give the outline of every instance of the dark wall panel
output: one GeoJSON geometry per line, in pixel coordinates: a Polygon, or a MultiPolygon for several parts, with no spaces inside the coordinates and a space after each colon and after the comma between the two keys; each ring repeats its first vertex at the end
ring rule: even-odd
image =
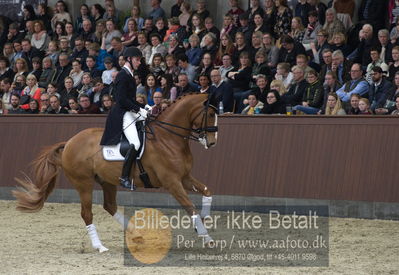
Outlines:
{"type": "MultiPolygon", "coordinates": [[[[220,128],[217,147],[206,150],[198,144],[192,144],[194,159],[193,174],[207,185],[216,194],[275,197],[369,201],[399,202],[399,187],[395,175],[398,170],[397,157],[399,150],[399,120],[394,117],[309,117],[261,116],[248,117],[238,116],[226,116],[219,119],[220,128]]],[[[105,116],[2,116],[0,120],[0,136],[1,152],[0,157],[1,177],[0,186],[15,186],[14,177],[21,175],[20,171],[27,171],[28,164],[37,154],[42,146],[49,145],[68,139],[81,130],[91,127],[102,127],[105,122],[105,116]]],[[[61,178],[58,188],[71,188],[64,178],[61,178]]]]}

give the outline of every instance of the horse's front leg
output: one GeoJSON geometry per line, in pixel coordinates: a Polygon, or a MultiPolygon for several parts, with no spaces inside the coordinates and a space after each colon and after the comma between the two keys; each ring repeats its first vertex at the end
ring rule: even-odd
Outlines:
{"type": "Polygon", "coordinates": [[[173,180],[168,183],[163,185],[182,206],[192,218],[193,223],[197,232],[198,236],[204,238],[204,243],[207,244],[213,243],[213,239],[209,235],[207,230],[204,225],[200,214],[197,214],[195,207],[189,198],[188,195],[181,182],[177,180],[173,180]]]}
{"type": "Polygon", "coordinates": [[[207,187],[202,183],[196,179],[190,174],[185,178],[183,180],[183,185],[186,190],[197,192],[201,193],[203,195],[202,199],[202,203],[201,218],[203,219],[211,215],[210,214],[210,213],[212,201],[211,193],[207,187]]]}

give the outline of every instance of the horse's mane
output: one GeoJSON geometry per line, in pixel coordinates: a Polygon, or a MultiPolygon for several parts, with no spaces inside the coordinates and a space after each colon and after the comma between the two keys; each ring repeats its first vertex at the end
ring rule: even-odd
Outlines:
{"type": "Polygon", "coordinates": [[[154,120],[158,120],[164,113],[166,113],[175,106],[181,101],[188,96],[197,95],[202,94],[199,92],[190,92],[182,95],[175,99],[174,101],[158,114],[154,120]]]}

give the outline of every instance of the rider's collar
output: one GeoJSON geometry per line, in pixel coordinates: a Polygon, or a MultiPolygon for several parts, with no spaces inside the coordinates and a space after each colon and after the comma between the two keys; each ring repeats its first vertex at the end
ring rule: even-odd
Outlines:
{"type": "Polygon", "coordinates": [[[131,75],[133,77],[134,77],[133,72],[126,64],[123,66],[124,69],[128,71],[131,75]]]}

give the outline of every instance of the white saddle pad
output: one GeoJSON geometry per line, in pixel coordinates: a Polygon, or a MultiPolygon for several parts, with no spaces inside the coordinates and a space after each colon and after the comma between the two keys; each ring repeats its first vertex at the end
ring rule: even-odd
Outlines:
{"type": "MultiPolygon", "coordinates": [[[[120,150],[120,143],[116,144],[118,145],[104,146],[103,145],[102,151],[104,159],[108,161],[123,161],[126,159],[121,155],[120,150]]],[[[144,143],[142,147],[141,145],[141,149],[139,154],[137,157],[137,159],[141,159],[145,149],[145,132],[144,135],[144,139],[143,137],[144,143]]]]}

